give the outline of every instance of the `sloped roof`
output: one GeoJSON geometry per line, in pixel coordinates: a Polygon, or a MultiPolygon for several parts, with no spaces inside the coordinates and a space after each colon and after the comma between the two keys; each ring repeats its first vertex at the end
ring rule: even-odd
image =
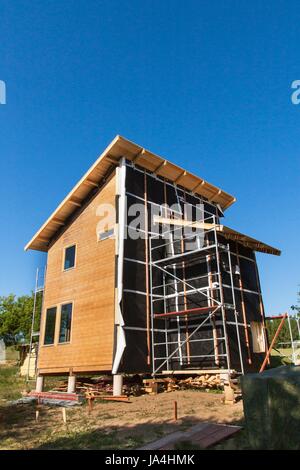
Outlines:
{"type": "Polygon", "coordinates": [[[105,177],[112,168],[117,165],[120,158],[125,157],[129,160],[146,169],[179,185],[184,188],[219,204],[224,211],[226,209],[237,200],[232,196],[219,188],[163,158],[124,138],[124,137],[117,135],[100,156],[36,233],[25,247],[25,250],[31,249],[41,251],[47,251],[51,240],[62,226],[64,226],[75,211],[82,205],[84,201],[95,188],[101,185],[105,177]]]}

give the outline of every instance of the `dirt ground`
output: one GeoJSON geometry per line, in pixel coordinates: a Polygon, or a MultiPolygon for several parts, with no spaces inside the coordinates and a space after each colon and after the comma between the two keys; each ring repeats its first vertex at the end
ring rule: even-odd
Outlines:
{"type": "Polygon", "coordinates": [[[130,398],[131,403],[107,402],[95,402],[93,410],[89,415],[87,405],[67,409],[67,424],[63,424],[61,408],[42,406],[39,421],[35,421],[36,405],[11,405],[2,402],[0,409],[0,449],[132,449],[157,439],[166,434],[179,430],[183,430],[201,421],[208,421],[219,423],[241,424],[243,417],[242,401],[230,406],[222,403],[223,394],[215,393],[209,393],[196,390],[194,391],[179,391],[159,394],[154,396],[145,395],[130,398]],[[174,400],[178,405],[178,421],[174,422],[174,400]]]}

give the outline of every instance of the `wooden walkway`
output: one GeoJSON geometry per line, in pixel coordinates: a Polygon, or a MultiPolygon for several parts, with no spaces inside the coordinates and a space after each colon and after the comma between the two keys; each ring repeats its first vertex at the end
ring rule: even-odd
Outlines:
{"type": "Polygon", "coordinates": [[[139,449],[142,450],[172,450],[176,444],[187,441],[204,449],[216,444],[229,437],[243,429],[239,426],[202,422],[192,427],[186,431],[178,431],[170,434],[156,441],[150,443],[139,449]]]}

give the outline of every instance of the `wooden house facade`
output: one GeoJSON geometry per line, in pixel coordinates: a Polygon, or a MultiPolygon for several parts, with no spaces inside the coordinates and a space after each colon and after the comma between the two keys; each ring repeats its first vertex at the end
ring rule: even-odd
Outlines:
{"type": "Polygon", "coordinates": [[[233,196],[168,161],[121,137],[117,136],[34,236],[25,248],[47,252],[47,263],[40,330],[38,361],[38,375],[91,373],[108,372],[117,375],[125,373],[151,373],[155,375],[173,373],[206,371],[221,371],[241,374],[258,370],[265,354],[268,342],[265,327],[263,303],[255,255],[256,251],[277,255],[281,251],[222,224],[224,212],[236,200],[233,196]]]}

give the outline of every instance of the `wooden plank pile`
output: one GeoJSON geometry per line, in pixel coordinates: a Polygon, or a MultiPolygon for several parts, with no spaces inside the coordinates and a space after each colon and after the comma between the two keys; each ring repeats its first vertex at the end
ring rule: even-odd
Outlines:
{"type": "MultiPolygon", "coordinates": [[[[127,396],[137,396],[143,394],[141,382],[141,379],[134,377],[125,377],[123,388],[124,395],[116,398],[112,396],[113,391],[112,378],[111,376],[103,376],[99,377],[84,378],[76,377],[76,393],[82,395],[87,399],[94,398],[102,398],[106,400],[110,399],[116,401],[128,401],[127,396]]],[[[52,389],[52,392],[67,392],[68,383],[67,380],[63,380],[52,389]]]]}
{"type": "Polygon", "coordinates": [[[242,428],[239,426],[220,424],[209,422],[203,422],[193,426],[185,431],[177,431],[167,435],[138,449],[139,450],[173,450],[180,443],[188,442],[190,445],[194,444],[203,449],[211,447],[241,431],[242,428]]]}
{"type": "Polygon", "coordinates": [[[212,389],[223,389],[223,385],[220,378],[220,374],[203,374],[201,375],[188,377],[188,378],[181,379],[173,377],[160,379],[144,379],[143,382],[144,386],[142,389],[143,392],[153,395],[162,392],[170,392],[178,390],[193,389],[201,389],[205,390],[212,389]]]}
{"type": "Polygon", "coordinates": [[[220,376],[219,374],[211,375],[213,374],[204,374],[193,377],[189,377],[185,379],[180,379],[177,383],[181,389],[188,389],[192,388],[203,389],[223,389],[223,385],[221,381],[220,376]]]}
{"type": "Polygon", "coordinates": [[[143,382],[142,392],[152,395],[154,395],[165,390],[166,383],[166,379],[144,379],[143,382]]]}

